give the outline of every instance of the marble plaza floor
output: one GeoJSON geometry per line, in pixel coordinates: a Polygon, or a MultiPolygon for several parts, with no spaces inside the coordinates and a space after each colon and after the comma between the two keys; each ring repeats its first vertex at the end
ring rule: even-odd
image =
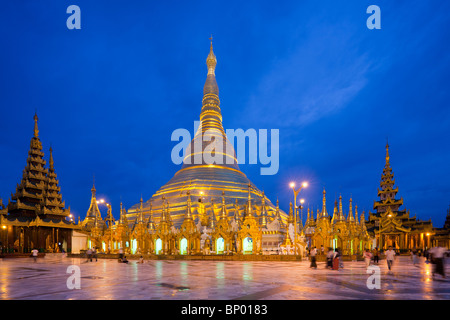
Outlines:
{"type": "Polygon", "coordinates": [[[63,257],[60,253],[38,259],[36,263],[30,258],[0,259],[0,299],[7,300],[139,300],[147,299],[164,300],[274,300],[325,299],[340,300],[344,299],[443,300],[450,300],[450,285],[448,259],[446,266],[447,279],[443,279],[438,274],[432,279],[431,266],[422,259],[419,265],[414,266],[408,257],[398,257],[394,266],[392,274],[389,275],[385,259],[380,261],[380,289],[368,289],[367,280],[372,274],[367,274],[364,262],[344,262],[344,268],[338,271],[324,269],[324,262],[318,262],[318,269],[310,269],[308,261],[296,262],[228,261],[206,261],[150,260],[141,265],[131,260],[129,264],[119,263],[115,260],[100,259],[96,262],[88,262],[84,259],[63,257]],[[66,272],[71,265],[79,267],[80,289],[68,289],[67,281],[73,274],[66,272]]]}

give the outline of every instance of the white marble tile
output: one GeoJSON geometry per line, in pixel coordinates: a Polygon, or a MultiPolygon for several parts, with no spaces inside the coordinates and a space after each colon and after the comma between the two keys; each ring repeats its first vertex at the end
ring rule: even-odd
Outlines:
{"type": "MultiPolygon", "coordinates": [[[[96,262],[87,262],[83,259],[69,258],[56,255],[49,255],[35,263],[30,259],[3,259],[0,263],[0,299],[90,300],[95,299],[120,300],[209,300],[240,300],[249,299],[253,300],[354,299],[450,299],[450,279],[443,279],[438,275],[432,280],[431,267],[422,260],[419,266],[413,266],[409,257],[398,257],[392,274],[388,273],[386,262],[380,261],[380,289],[369,289],[366,284],[369,275],[363,262],[345,262],[344,268],[338,271],[324,269],[324,263],[318,263],[318,269],[310,269],[308,261],[296,262],[228,261],[172,261],[150,260],[141,265],[131,260],[129,264],[122,264],[114,260],[100,259],[96,262]],[[68,290],[67,279],[72,275],[67,272],[67,268],[72,265],[78,266],[80,270],[81,289],[68,290]]],[[[450,270],[447,265],[447,275],[450,270]]]]}

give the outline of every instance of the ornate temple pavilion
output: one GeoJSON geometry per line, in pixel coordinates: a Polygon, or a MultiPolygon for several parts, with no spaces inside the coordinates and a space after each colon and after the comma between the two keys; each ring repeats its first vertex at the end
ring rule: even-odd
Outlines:
{"type": "MultiPolygon", "coordinates": [[[[222,123],[222,116],[220,107],[219,90],[215,76],[215,69],[217,62],[211,41],[210,52],[206,60],[207,68],[207,76],[203,91],[203,97],[200,118],[200,125],[185,155],[182,168],[146,202],[132,206],[128,211],[127,218],[130,223],[135,223],[142,209],[144,219],[149,219],[151,209],[156,222],[160,220],[164,205],[173,223],[178,228],[182,223],[188,204],[188,191],[192,200],[192,211],[195,218],[201,216],[206,221],[221,214],[222,195],[225,201],[226,214],[230,216],[237,210],[242,215],[248,202],[248,186],[255,211],[261,211],[263,201],[267,210],[263,214],[272,220],[276,213],[276,208],[260,189],[256,187],[239,168],[235,152],[226,135],[222,123]],[[221,143],[223,152],[215,155],[216,162],[209,164],[205,161],[204,152],[212,147],[214,143],[221,143]]],[[[285,222],[288,216],[281,210],[281,218],[285,222]]]]}
{"type": "Polygon", "coordinates": [[[70,221],[70,208],[65,210],[65,203],[62,199],[59,184],[55,170],[52,150],[50,147],[49,164],[47,169],[42,148],[42,144],[39,138],[38,117],[34,115],[34,133],[31,141],[26,165],[24,169],[21,182],[17,185],[15,193],[11,197],[6,207],[0,200],[0,224],[2,228],[0,234],[0,241],[8,253],[26,253],[35,248],[42,252],[59,252],[63,250],[70,252],[73,229],[80,229],[77,225],[70,221]]]}
{"type": "Polygon", "coordinates": [[[420,220],[415,217],[410,217],[409,210],[399,208],[403,205],[403,198],[397,199],[398,187],[394,187],[395,181],[393,172],[390,163],[389,146],[387,143],[386,148],[385,166],[382,173],[380,187],[378,191],[379,200],[374,202],[373,208],[375,212],[369,212],[367,227],[368,231],[376,240],[376,246],[381,249],[386,249],[390,246],[399,250],[404,251],[411,249],[424,249],[432,247],[430,238],[433,234],[433,226],[431,220],[425,221],[420,220]]]}

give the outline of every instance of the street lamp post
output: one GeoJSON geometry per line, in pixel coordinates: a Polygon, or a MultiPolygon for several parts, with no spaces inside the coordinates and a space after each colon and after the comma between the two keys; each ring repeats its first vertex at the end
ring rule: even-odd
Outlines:
{"type": "Polygon", "coordinates": [[[303,214],[302,216],[303,205],[305,201],[304,199],[300,199],[300,217],[302,229],[304,225],[303,224],[303,214]]]}
{"type": "Polygon", "coordinates": [[[307,182],[303,182],[301,186],[296,190],[295,187],[295,183],[291,181],[290,186],[294,193],[294,253],[296,256],[297,252],[297,209],[296,200],[298,196],[298,195],[302,188],[306,188],[308,185],[308,183],[307,182]]]}

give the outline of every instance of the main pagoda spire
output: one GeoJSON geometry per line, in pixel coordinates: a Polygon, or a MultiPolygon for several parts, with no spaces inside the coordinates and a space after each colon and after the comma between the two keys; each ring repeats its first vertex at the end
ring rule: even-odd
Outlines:
{"type": "MultiPolygon", "coordinates": [[[[240,207],[248,206],[248,185],[251,185],[250,195],[251,201],[255,204],[260,202],[263,196],[261,191],[253,184],[239,168],[236,157],[234,148],[227,138],[223,127],[218,85],[216,79],[216,72],[217,60],[211,38],[210,49],[206,59],[206,80],[203,87],[203,94],[199,125],[192,140],[186,149],[182,166],[169,181],[160,188],[151,198],[155,212],[161,212],[164,206],[163,196],[173,204],[170,214],[176,227],[182,224],[187,204],[187,197],[185,192],[189,190],[192,197],[201,199],[197,210],[203,226],[207,226],[210,218],[205,212],[203,203],[212,203],[212,199],[219,199],[223,191],[227,192],[225,198],[226,202],[231,204],[237,200],[240,207]]],[[[129,221],[138,220],[140,204],[135,204],[128,211],[129,221]]],[[[273,219],[276,210],[274,205],[266,197],[266,204],[268,219],[273,219]]],[[[147,216],[150,201],[145,201],[144,206],[144,211],[147,216]]],[[[284,222],[287,218],[285,212],[279,210],[284,222]]]]}
{"type": "Polygon", "coordinates": [[[207,70],[207,77],[204,85],[203,92],[202,107],[200,115],[200,124],[194,138],[187,149],[184,161],[183,168],[199,165],[217,165],[239,169],[234,149],[228,140],[223,127],[222,120],[222,116],[220,107],[219,90],[215,76],[215,70],[217,63],[217,59],[213,51],[212,38],[211,39],[210,51],[206,60],[207,70]]]}

